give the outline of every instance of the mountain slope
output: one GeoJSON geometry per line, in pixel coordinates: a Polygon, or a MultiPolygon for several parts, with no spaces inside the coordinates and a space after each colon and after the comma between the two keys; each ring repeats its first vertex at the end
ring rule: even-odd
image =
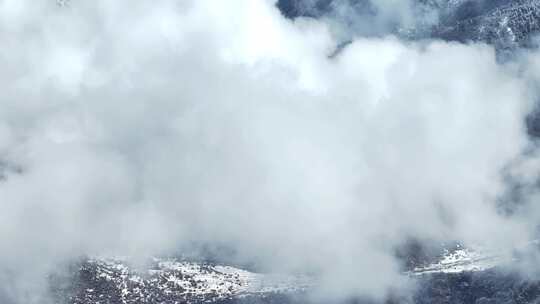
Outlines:
{"type": "MultiPolygon", "coordinates": [[[[439,22],[432,23],[433,14],[417,15],[418,21],[413,28],[390,28],[390,32],[377,32],[377,34],[397,34],[408,39],[420,39],[433,38],[459,42],[480,41],[492,44],[500,48],[510,48],[529,45],[531,36],[540,31],[540,2],[536,0],[456,0],[436,1],[416,0],[417,11],[422,12],[431,11],[438,15],[439,22]],[[422,19],[430,17],[429,21],[422,19]]],[[[367,1],[349,0],[345,1],[333,0],[279,0],[277,5],[286,17],[295,18],[300,16],[313,17],[327,16],[338,22],[347,23],[343,25],[353,31],[359,28],[350,25],[377,14],[377,10],[367,1]],[[349,12],[345,17],[337,12],[345,6],[348,7],[349,12]]],[[[365,32],[357,32],[361,35],[365,32]]],[[[370,25],[364,23],[365,27],[370,25]]]]}
{"type": "Polygon", "coordinates": [[[310,278],[303,276],[296,276],[261,274],[251,272],[234,267],[210,264],[181,261],[174,259],[163,259],[153,258],[148,265],[137,267],[129,263],[126,259],[98,258],[92,258],[77,263],[67,277],[53,276],[51,280],[53,290],[57,297],[58,301],[72,304],[109,303],[205,303],[224,302],[236,300],[258,300],[270,297],[278,299],[283,295],[292,294],[300,294],[314,284],[310,278]],[[70,282],[62,287],[62,282],[70,282]]]}

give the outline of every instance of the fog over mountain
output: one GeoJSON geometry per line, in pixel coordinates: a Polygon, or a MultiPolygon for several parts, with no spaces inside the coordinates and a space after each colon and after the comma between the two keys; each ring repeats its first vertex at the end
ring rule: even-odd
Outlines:
{"type": "Polygon", "coordinates": [[[531,0],[500,1],[476,0],[268,0],[60,1],[0,0],[0,204],[0,303],[235,303],[340,302],[375,303],[534,303],[540,296],[538,242],[539,206],[537,202],[540,162],[538,155],[540,60],[536,36],[540,26],[540,2],[531,0]]]}

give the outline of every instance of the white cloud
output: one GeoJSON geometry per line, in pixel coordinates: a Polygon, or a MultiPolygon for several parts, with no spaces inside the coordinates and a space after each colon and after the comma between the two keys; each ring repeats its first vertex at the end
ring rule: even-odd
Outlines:
{"type": "Polygon", "coordinates": [[[493,50],[487,46],[433,42],[421,44],[400,41],[395,38],[357,39],[335,58],[327,58],[335,42],[325,24],[312,20],[288,21],[281,16],[270,1],[237,0],[224,2],[202,1],[115,1],[71,2],[68,7],[38,6],[22,0],[5,14],[32,15],[25,19],[0,18],[0,37],[6,46],[0,52],[0,77],[4,94],[0,98],[0,150],[3,160],[21,167],[22,174],[11,173],[0,184],[0,199],[3,205],[0,217],[0,268],[23,267],[22,262],[45,264],[83,253],[159,254],[193,240],[217,241],[234,246],[246,257],[258,254],[269,268],[287,270],[318,270],[329,293],[380,295],[388,288],[402,283],[397,264],[392,249],[407,237],[462,240],[510,247],[528,237],[528,222],[497,215],[495,201],[504,189],[499,170],[518,157],[528,144],[523,121],[530,106],[529,84],[511,69],[497,64],[493,50]],[[330,283],[339,277],[340,287],[330,283]]]}

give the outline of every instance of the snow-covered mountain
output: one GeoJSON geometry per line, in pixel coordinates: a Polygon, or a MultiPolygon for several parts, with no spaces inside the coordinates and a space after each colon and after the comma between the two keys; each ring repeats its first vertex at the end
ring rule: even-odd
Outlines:
{"type": "MultiPolygon", "coordinates": [[[[188,261],[171,258],[152,258],[148,263],[134,264],[127,258],[94,257],[85,259],[74,264],[67,276],[51,275],[51,287],[59,302],[72,304],[117,303],[127,304],[138,303],[312,303],[308,295],[318,289],[317,276],[306,275],[265,274],[253,272],[237,267],[212,263],[188,261]]],[[[530,303],[540,300],[540,280],[533,277],[527,278],[511,270],[510,264],[519,262],[519,253],[466,248],[458,244],[450,249],[442,248],[443,254],[426,263],[418,262],[402,274],[418,282],[417,291],[408,297],[389,300],[388,303],[530,303]]],[[[523,252],[538,247],[538,242],[531,242],[523,247],[523,252]]],[[[365,303],[357,298],[344,303],[365,303]]]]}
{"type": "MultiPolygon", "coordinates": [[[[414,28],[402,27],[390,28],[390,32],[411,39],[437,38],[452,41],[466,42],[471,41],[480,41],[492,44],[500,48],[511,48],[530,45],[530,38],[540,31],[540,2],[536,0],[454,0],[436,1],[416,0],[421,11],[431,11],[429,23],[420,16],[414,28]],[[433,15],[437,15],[438,22],[433,22],[433,15]]],[[[293,18],[300,16],[316,17],[325,16],[332,16],[347,24],[354,23],[355,19],[362,19],[377,13],[370,1],[362,0],[332,1],[322,0],[315,1],[298,0],[279,0],[278,5],[284,15],[293,18]],[[337,7],[334,3],[339,3],[339,7],[348,6],[354,14],[350,13],[346,16],[336,15],[337,7]]],[[[349,28],[354,31],[354,26],[349,28]]]]}
{"type": "Polygon", "coordinates": [[[466,248],[459,248],[456,250],[452,250],[444,249],[445,253],[441,258],[433,263],[426,265],[420,265],[415,267],[407,273],[413,275],[422,275],[438,273],[459,273],[473,271],[484,271],[498,266],[503,263],[511,260],[511,255],[485,252],[480,252],[466,248]]]}
{"type": "Polygon", "coordinates": [[[135,266],[125,258],[105,258],[89,258],[77,263],[68,277],[51,276],[52,287],[59,301],[76,304],[105,303],[211,303],[233,301],[252,301],[264,299],[278,299],[295,294],[301,294],[314,285],[313,277],[256,273],[235,267],[199,262],[190,262],[169,258],[153,258],[142,266],[135,266]],[[70,282],[66,287],[59,282],[70,282]]]}
{"type": "Polygon", "coordinates": [[[472,1],[450,1],[448,6],[443,11],[443,17],[441,23],[435,26],[430,32],[432,37],[441,38],[446,40],[467,41],[483,41],[504,48],[521,46],[529,43],[530,36],[540,31],[540,2],[535,0],[495,1],[472,1]]]}

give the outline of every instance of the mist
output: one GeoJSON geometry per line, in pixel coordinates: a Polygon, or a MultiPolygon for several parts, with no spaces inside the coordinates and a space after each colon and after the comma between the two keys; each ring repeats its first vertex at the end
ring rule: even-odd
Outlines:
{"type": "MultiPolygon", "coordinates": [[[[320,278],[322,295],[385,297],[390,289],[409,287],[393,251],[406,239],[453,240],[495,248],[511,249],[533,239],[539,215],[533,194],[527,193],[520,209],[511,215],[499,212],[499,204],[509,186],[502,172],[511,172],[512,178],[533,185],[538,176],[529,164],[537,162],[535,143],[528,135],[525,120],[536,104],[539,56],[532,50],[511,63],[498,63],[492,46],[438,41],[405,41],[389,34],[356,38],[336,56],[330,56],[341,39],[327,21],[308,18],[286,19],[275,6],[275,1],[260,0],[106,1],[69,1],[63,7],[52,1],[4,0],[0,2],[0,81],[3,89],[0,98],[0,242],[0,272],[18,275],[1,275],[0,295],[21,303],[38,303],[46,273],[56,264],[81,255],[119,255],[142,257],[171,253],[194,242],[224,244],[236,250],[241,261],[257,260],[262,268],[274,271],[316,273],[320,278]]],[[[385,20],[403,21],[410,11],[379,1],[385,20]]]]}

